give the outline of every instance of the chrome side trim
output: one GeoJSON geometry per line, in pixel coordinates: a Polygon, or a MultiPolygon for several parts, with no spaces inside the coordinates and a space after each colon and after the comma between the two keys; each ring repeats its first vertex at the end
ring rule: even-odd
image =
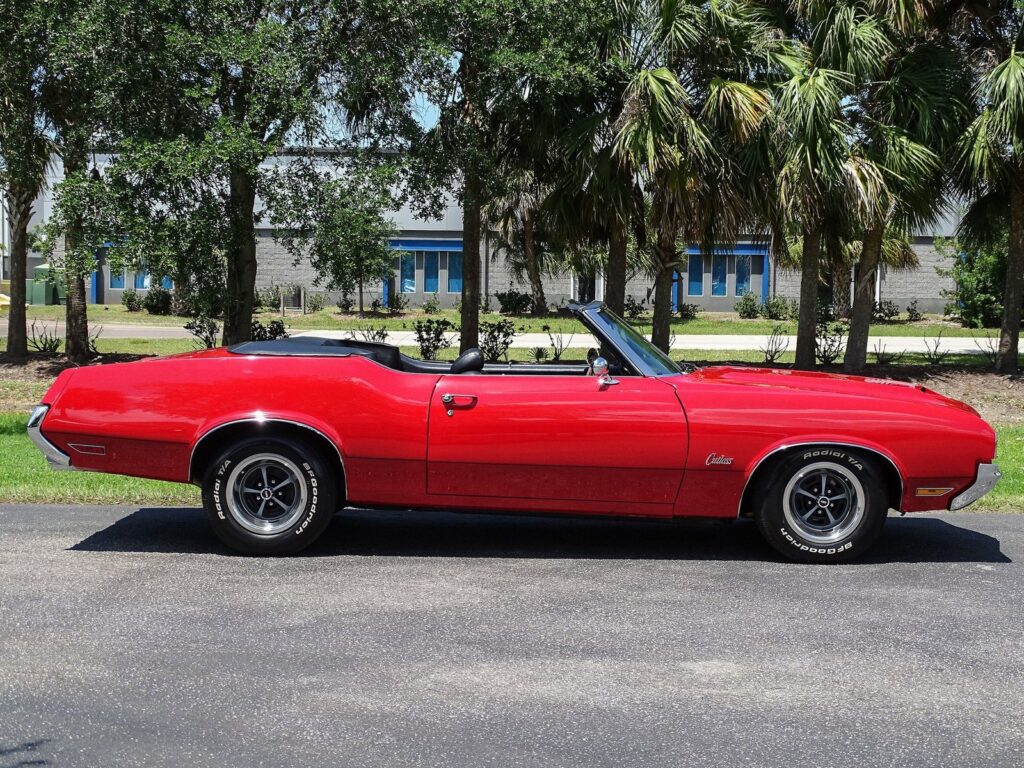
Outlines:
{"type": "Polygon", "coordinates": [[[737,518],[741,515],[743,503],[751,479],[763,463],[777,453],[798,447],[816,445],[826,446],[830,445],[846,447],[864,451],[885,460],[893,469],[899,479],[900,486],[899,493],[899,501],[901,505],[904,492],[904,479],[894,461],[887,456],[874,449],[861,445],[851,443],[830,441],[807,441],[782,445],[774,449],[760,459],[747,476],[741,494],[737,511],[737,518]]]}
{"type": "Polygon", "coordinates": [[[996,464],[983,463],[978,466],[975,482],[960,494],[952,499],[949,509],[955,511],[962,509],[976,502],[995,487],[1001,477],[1001,472],[996,464]]]}
{"type": "Polygon", "coordinates": [[[28,422],[27,430],[28,436],[45,457],[51,469],[56,470],[70,470],[75,468],[71,466],[70,457],[47,440],[41,432],[41,425],[50,408],[50,405],[38,405],[33,411],[28,422]]]}
{"type": "Polygon", "coordinates": [[[339,448],[334,441],[321,431],[307,424],[287,419],[275,418],[262,418],[251,417],[231,421],[218,425],[205,433],[195,442],[190,453],[189,466],[189,479],[193,482],[193,463],[196,450],[209,437],[225,427],[248,423],[260,424],[273,423],[282,423],[303,428],[315,433],[329,443],[334,449],[342,469],[345,497],[348,498],[347,475],[345,468],[344,461],[339,448]]]}

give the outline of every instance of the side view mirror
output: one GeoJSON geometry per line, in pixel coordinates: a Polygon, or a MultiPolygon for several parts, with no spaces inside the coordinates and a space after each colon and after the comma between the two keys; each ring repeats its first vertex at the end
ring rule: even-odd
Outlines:
{"type": "Polygon", "coordinates": [[[619,384],[619,381],[613,378],[609,374],[609,365],[607,359],[603,357],[598,357],[593,361],[592,368],[593,372],[598,381],[600,388],[619,384]]]}

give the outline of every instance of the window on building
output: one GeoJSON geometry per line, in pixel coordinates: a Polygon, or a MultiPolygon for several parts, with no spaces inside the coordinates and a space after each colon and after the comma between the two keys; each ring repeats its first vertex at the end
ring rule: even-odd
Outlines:
{"type": "Polygon", "coordinates": [[[738,255],[736,258],[736,273],[735,296],[741,296],[750,291],[750,280],[751,258],[749,255],[738,255]]]}
{"type": "Polygon", "coordinates": [[[688,258],[687,272],[688,276],[688,281],[687,294],[690,296],[699,296],[703,295],[703,257],[699,254],[690,254],[688,258]]]}
{"type": "Polygon", "coordinates": [[[415,286],[416,282],[415,277],[416,273],[415,266],[415,254],[412,252],[406,252],[401,255],[400,266],[401,282],[400,287],[401,293],[411,293],[415,292],[415,286]]]}
{"type": "Polygon", "coordinates": [[[434,293],[438,291],[439,279],[439,254],[436,252],[424,252],[424,292],[429,293],[434,293]]]}
{"type": "Polygon", "coordinates": [[[109,275],[109,289],[120,290],[125,289],[125,275],[124,271],[117,273],[111,271],[109,275]]]}
{"type": "Polygon", "coordinates": [[[462,289],[462,264],[463,254],[459,252],[453,252],[448,255],[448,265],[447,288],[448,293],[461,293],[462,289]]]}
{"type": "Polygon", "coordinates": [[[727,296],[728,256],[724,254],[714,254],[712,257],[712,296],[727,296]]]}
{"type": "Polygon", "coordinates": [[[146,271],[136,271],[134,274],[134,278],[133,287],[137,290],[149,290],[151,283],[151,276],[147,269],[146,271]]]}

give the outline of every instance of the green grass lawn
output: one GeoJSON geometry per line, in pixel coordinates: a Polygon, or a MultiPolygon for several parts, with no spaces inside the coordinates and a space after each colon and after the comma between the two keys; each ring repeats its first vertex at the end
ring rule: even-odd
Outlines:
{"type": "MultiPolygon", "coordinates": [[[[342,314],[333,307],[305,315],[289,313],[284,319],[287,326],[295,330],[342,330],[382,326],[390,330],[413,330],[416,320],[445,319],[459,326],[458,312],[447,310],[428,316],[416,307],[398,315],[380,314],[361,317],[354,313],[342,314]]],[[[703,312],[694,320],[684,321],[675,316],[672,322],[673,332],[679,335],[718,335],[769,334],[777,324],[794,336],[797,324],[791,321],[781,322],[761,319],[743,320],[734,313],[717,313],[703,312]]],[[[871,335],[882,336],[936,337],[940,331],[947,337],[981,337],[998,334],[996,330],[963,328],[953,323],[943,322],[939,316],[932,315],[917,323],[901,322],[871,325],[871,335]]],[[[98,326],[105,323],[143,324],[182,327],[190,318],[151,315],[146,312],[128,312],[122,305],[90,305],[89,322],[98,326]]],[[[584,327],[574,318],[561,316],[538,318],[530,316],[506,316],[491,312],[481,314],[481,321],[494,322],[504,319],[511,319],[519,332],[541,333],[545,324],[555,332],[570,333],[585,333],[584,327]]],[[[29,321],[50,322],[64,319],[64,306],[28,306],[27,313],[29,321]]],[[[281,317],[279,311],[256,312],[255,318],[265,323],[281,317]]],[[[639,326],[650,326],[650,315],[633,322],[639,326]]],[[[0,324],[6,316],[0,314],[0,324]]]]}
{"type": "MultiPolygon", "coordinates": [[[[45,460],[26,435],[27,414],[22,413],[2,413],[0,417],[0,453],[3,457],[3,470],[0,474],[0,503],[114,503],[136,505],[148,504],[175,505],[199,503],[199,491],[194,486],[83,472],[57,472],[49,469],[45,460]]],[[[998,486],[972,510],[991,510],[1009,512],[1024,512],[1024,425],[995,425],[999,436],[997,459],[1004,475],[998,486]]]]}

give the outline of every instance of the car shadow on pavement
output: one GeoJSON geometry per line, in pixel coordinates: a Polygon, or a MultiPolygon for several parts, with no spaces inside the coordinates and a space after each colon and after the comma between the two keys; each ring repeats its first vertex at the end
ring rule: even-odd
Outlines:
{"type": "MultiPolygon", "coordinates": [[[[341,556],[519,558],[727,560],[776,561],[783,559],[770,549],[751,522],[692,520],[660,521],[573,517],[473,514],[432,511],[348,510],[338,515],[318,541],[301,554],[314,557],[341,556]]],[[[203,510],[194,508],[142,508],[71,547],[77,551],[178,553],[235,555],[217,540],[207,524],[203,510]]],[[[856,563],[913,562],[962,562],[1011,563],[994,537],[935,518],[917,516],[891,517],[879,545],[856,563]]]]}

